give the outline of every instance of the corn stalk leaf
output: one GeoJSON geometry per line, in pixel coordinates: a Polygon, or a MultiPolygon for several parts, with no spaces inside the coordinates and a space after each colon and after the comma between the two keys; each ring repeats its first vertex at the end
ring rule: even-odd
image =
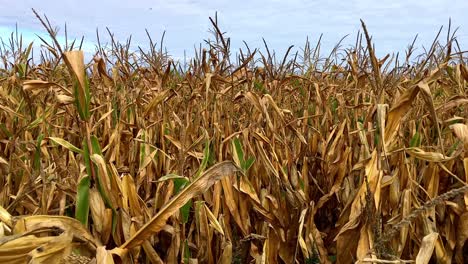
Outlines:
{"type": "Polygon", "coordinates": [[[61,138],[55,137],[49,137],[47,138],[58,144],[64,147],[69,150],[74,152],[78,154],[82,154],[83,152],[83,151],[67,141],[61,138]]]}
{"type": "Polygon", "coordinates": [[[165,224],[168,218],[178,210],[192,198],[196,195],[200,194],[210,188],[214,183],[227,176],[239,171],[238,167],[230,161],[224,161],[213,166],[197,178],[184,189],[174,197],[147,223],[140,229],[128,240],[119,248],[126,249],[130,249],[140,245],[147,239],[155,233],[159,232],[165,224]]]}

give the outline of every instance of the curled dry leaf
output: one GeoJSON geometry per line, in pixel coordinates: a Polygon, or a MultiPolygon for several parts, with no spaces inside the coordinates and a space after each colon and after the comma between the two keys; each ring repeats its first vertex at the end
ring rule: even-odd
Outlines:
{"type": "Polygon", "coordinates": [[[95,239],[83,225],[77,220],[69,217],[63,216],[36,215],[34,216],[18,217],[14,218],[14,222],[13,233],[18,234],[18,233],[31,232],[38,229],[47,228],[51,229],[56,228],[61,230],[68,231],[80,240],[85,242],[94,247],[100,246],[102,243],[95,239]]]}
{"type": "Polygon", "coordinates": [[[0,207],[0,222],[2,222],[6,224],[7,226],[11,228],[13,225],[13,220],[11,215],[6,209],[1,206],[0,207]]]}
{"type": "Polygon", "coordinates": [[[74,102],[74,98],[70,96],[64,94],[58,93],[56,93],[55,96],[58,102],[60,102],[60,103],[65,105],[70,104],[74,102]]]}
{"type": "Polygon", "coordinates": [[[0,263],[26,263],[29,258],[30,258],[29,253],[33,251],[37,248],[50,242],[55,238],[53,237],[37,237],[33,235],[25,235],[23,236],[20,235],[16,236],[9,236],[8,239],[2,239],[2,243],[0,245],[0,263]]]}
{"type": "Polygon", "coordinates": [[[53,238],[47,243],[36,248],[28,254],[31,258],[30,262],[40,264],[57,264],[61,263],[62,259],[70,255],[72,250],[72,246],[73,234],[67,231],[60,235],[53,238]]]}
{"type": "Polygon", "coordinates": [[[33,91],[47,89],[51,87],[56,84],[51,82],[39,80],[29,80],[23,82],[23,90],[26,91],[30,91],[35,92],[33,91]]]}
{"type": "Polygon", "coordinates": [[[84,104],[85,92],[86,82],[85,71],[84,60],[84,56],[83,51],[67,51],[69,52],[64,52],[64,59],[71,73],[76,77],[79,84],[79,88],[78,93],[79,97],[78,99],[83,106],[84,104]]]}
{"type": "Polygon", "coordinates": [[[462,124],[458,123],[456,124],[450,125],[450,127],[457,138],[458,138],[463,142],[465,151],[466,151],[465,156],[468,157],[468,127],[466,124],[462,124]]]}
{"type": "Polygon", "coordinates": [[[406,152],[412,156],[419,159],[432,162],[446,162],[454,159],[456,156],[447,157],[440,153],[434,152],[427,152],[419,148],[413,147],[414,148],[410,148],[406,149],[406,152]]]}
{"type": "Polygon", "coordinates": [[[468,68],[463,64],[459,64],[461,75],[466,82],[468,82],[468,68]]]}
{"type": "MultiPolygon", "coordinates": [[[[76,246],[74,242],[79,241],[92,251],[102,244],[93,237],[83,225],[75,219],[63,216],[58,216],[36,215],[37,216],[13,217],[10,224],[12,228],[10,236],[4,237],[0,243],[0,263],[25,263],[28,259],[32,263],[61,263],[60,261],[69,257],[76,246]]],[[[2,217],[1,221],[8,220],[2,217]]]]}
{"type": "Polygon", "coordinates": [[[439,237],[439,233],[434,232],[425,236],[422,241],[419,252],[418,253],[416,259],[416,264],[425,264],[429,263],[433,253],[437,238],[439,237]]]}

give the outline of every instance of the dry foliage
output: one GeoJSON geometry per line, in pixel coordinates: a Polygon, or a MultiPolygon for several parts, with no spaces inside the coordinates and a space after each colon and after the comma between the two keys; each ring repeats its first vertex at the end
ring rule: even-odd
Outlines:
{"type": "Polygon", "coordinates": [[[174,62],[150,40],[149,51],[130,52],[130,40],[123,44],[112,39],[111,47],[98,46],[94,60],[86,65],[79,44],[72,42],[60,47],[48,19],[38,17],[52,37],[51,43],[44,40],[39,54],[32,55],[32,45],[24,47],[20,38],[12,34],[10,41],[1,49],[0,92],[0,263],[116,263],[349,263],[466,262],[468,230],[468,95],[467,59],[448,29],[446,46],[436,39],[430,49],[418,57],[412,57],[413,46],[409,47],[405,58],[392,57],[376,58],[366,27],[353,48],[343,49],[338,45],[327,58],[320,57],[320,43],[313,49],[307,42],[302,54],[286,55],[279,63],[265,44],[266,54],[248,49],[233,60],[228,42],[213,19],[214,41],[206,41],[206,49],[200,49],[187,66],[174,62]]]}

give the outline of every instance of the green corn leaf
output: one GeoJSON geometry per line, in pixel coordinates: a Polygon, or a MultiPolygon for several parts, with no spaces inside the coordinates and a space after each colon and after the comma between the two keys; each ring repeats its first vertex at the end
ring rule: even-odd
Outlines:
{"type": "MultiPolygon", "coordinates": [[[[185,177],[174,174],[169,174],[160,178],[158,181],[159,182],[170,180],[173,180],[174,184],[174,190],[175,194],[179,193],[182,189],[190,183],[189,179],[185,177]]],[[[190,211],[192,207],[192,200],[190,200],[179,209],[182,217],[182,221],[184,224],[188,222],[190,214],[190,211]]]]}
{"type": "Polygon", "coordinates": [[[255,157],[250,157],[244,162],[244,166],[241,168],[245,171],[249,170],[251,166],[252,166],[255,161],[255,157]]]}
{"type": "Polygon", "coordinates": [[[182,223],[184,224],[188,223],[189,218],[190,214],[190,212],[192,205],[192,200],[189,200],[187,203],[180,208],[180,212],[182,219],[182,223]]]}
{"type": "Polygon", "coordinates": [[[188,244],[188,240],[185,240],[184,243],[184,263],[188,263],[191,261],[189,261],[191,257],[191,254],[190,249],[188,244]]]}
{"type": "Polygon", "coordinates": [[[204,171],[206,168],[208,164],[208,162],[210,158],[210,141],[207,141],[207,142],[205,145],[203,159],[201,164],[195,175],[195,178],[199,177],[204,171]]]}
{"type": "Polygon", "coordinates": [[[87,224],[89,213],[89,191],[91,183],[90,174],[91,176],[91,166],[95,165],[91,163],[89,150],[88,145],[86,139],[84,139],[82,144],[83,146],[83,158],[85,165],[87,175],[81,179],[78,185],[76,204],[75,218],[86,226],[87,224]]]}
{"type": "Polygon", "coordinates": [[[233,141],[235,154],[237,159],[239,163],[238,165],[242,168],[244,164],[244,155],[243,151],[242,146],[239,139],[238,138],[234,138],[233,141]]]}
{"type": "Polygon", "coordinates": [[[410,142],[410,147],[419,147],[421,143],[421,138],[419,133],[417,131],[412,138],[410,142]]]}
{"type": "Polygon", "coordinates": [[[87,175],[81,179],[78,185],[76,201],[76,205],[75,218],[80,221],[83,225],[87,226],[89,213],[89,195],[90,181],[90,177],[87,175]]]}
{"type": "Polygon", "coordinates": [[[4,123],[0,123],[0,128],[2,132],[6,134],[8,138],[11,138],[13,135],[7,128],[5,124],[4,123]]]}

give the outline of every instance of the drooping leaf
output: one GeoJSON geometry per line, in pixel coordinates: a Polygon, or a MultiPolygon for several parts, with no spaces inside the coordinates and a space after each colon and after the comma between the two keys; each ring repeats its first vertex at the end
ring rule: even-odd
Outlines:
{"type": "Polygon", "coordinates": [[[213,166],[201,175],[180,192],[161,208],[159,212],[147,223],[137,231],[137,233],[124,243],[120,248],[125,249],[130,249],[141,244],[145,240],[147,239],[155,233],[159,232],[166,222],[168,218],[194,196],[199,194],[211,187],[214,183],[222,178],[234,173],[239,170],[231,161],[224,161],[213,166]]]}
{"type": "Polygon", "coordinates": [[[49,137],[47,138],[58,144],[64,147],[69,150],[74,152],[78,154],[82,154],[83,152],[83,151],[67,141],[61,138],[53,137],[49,137]]]}

